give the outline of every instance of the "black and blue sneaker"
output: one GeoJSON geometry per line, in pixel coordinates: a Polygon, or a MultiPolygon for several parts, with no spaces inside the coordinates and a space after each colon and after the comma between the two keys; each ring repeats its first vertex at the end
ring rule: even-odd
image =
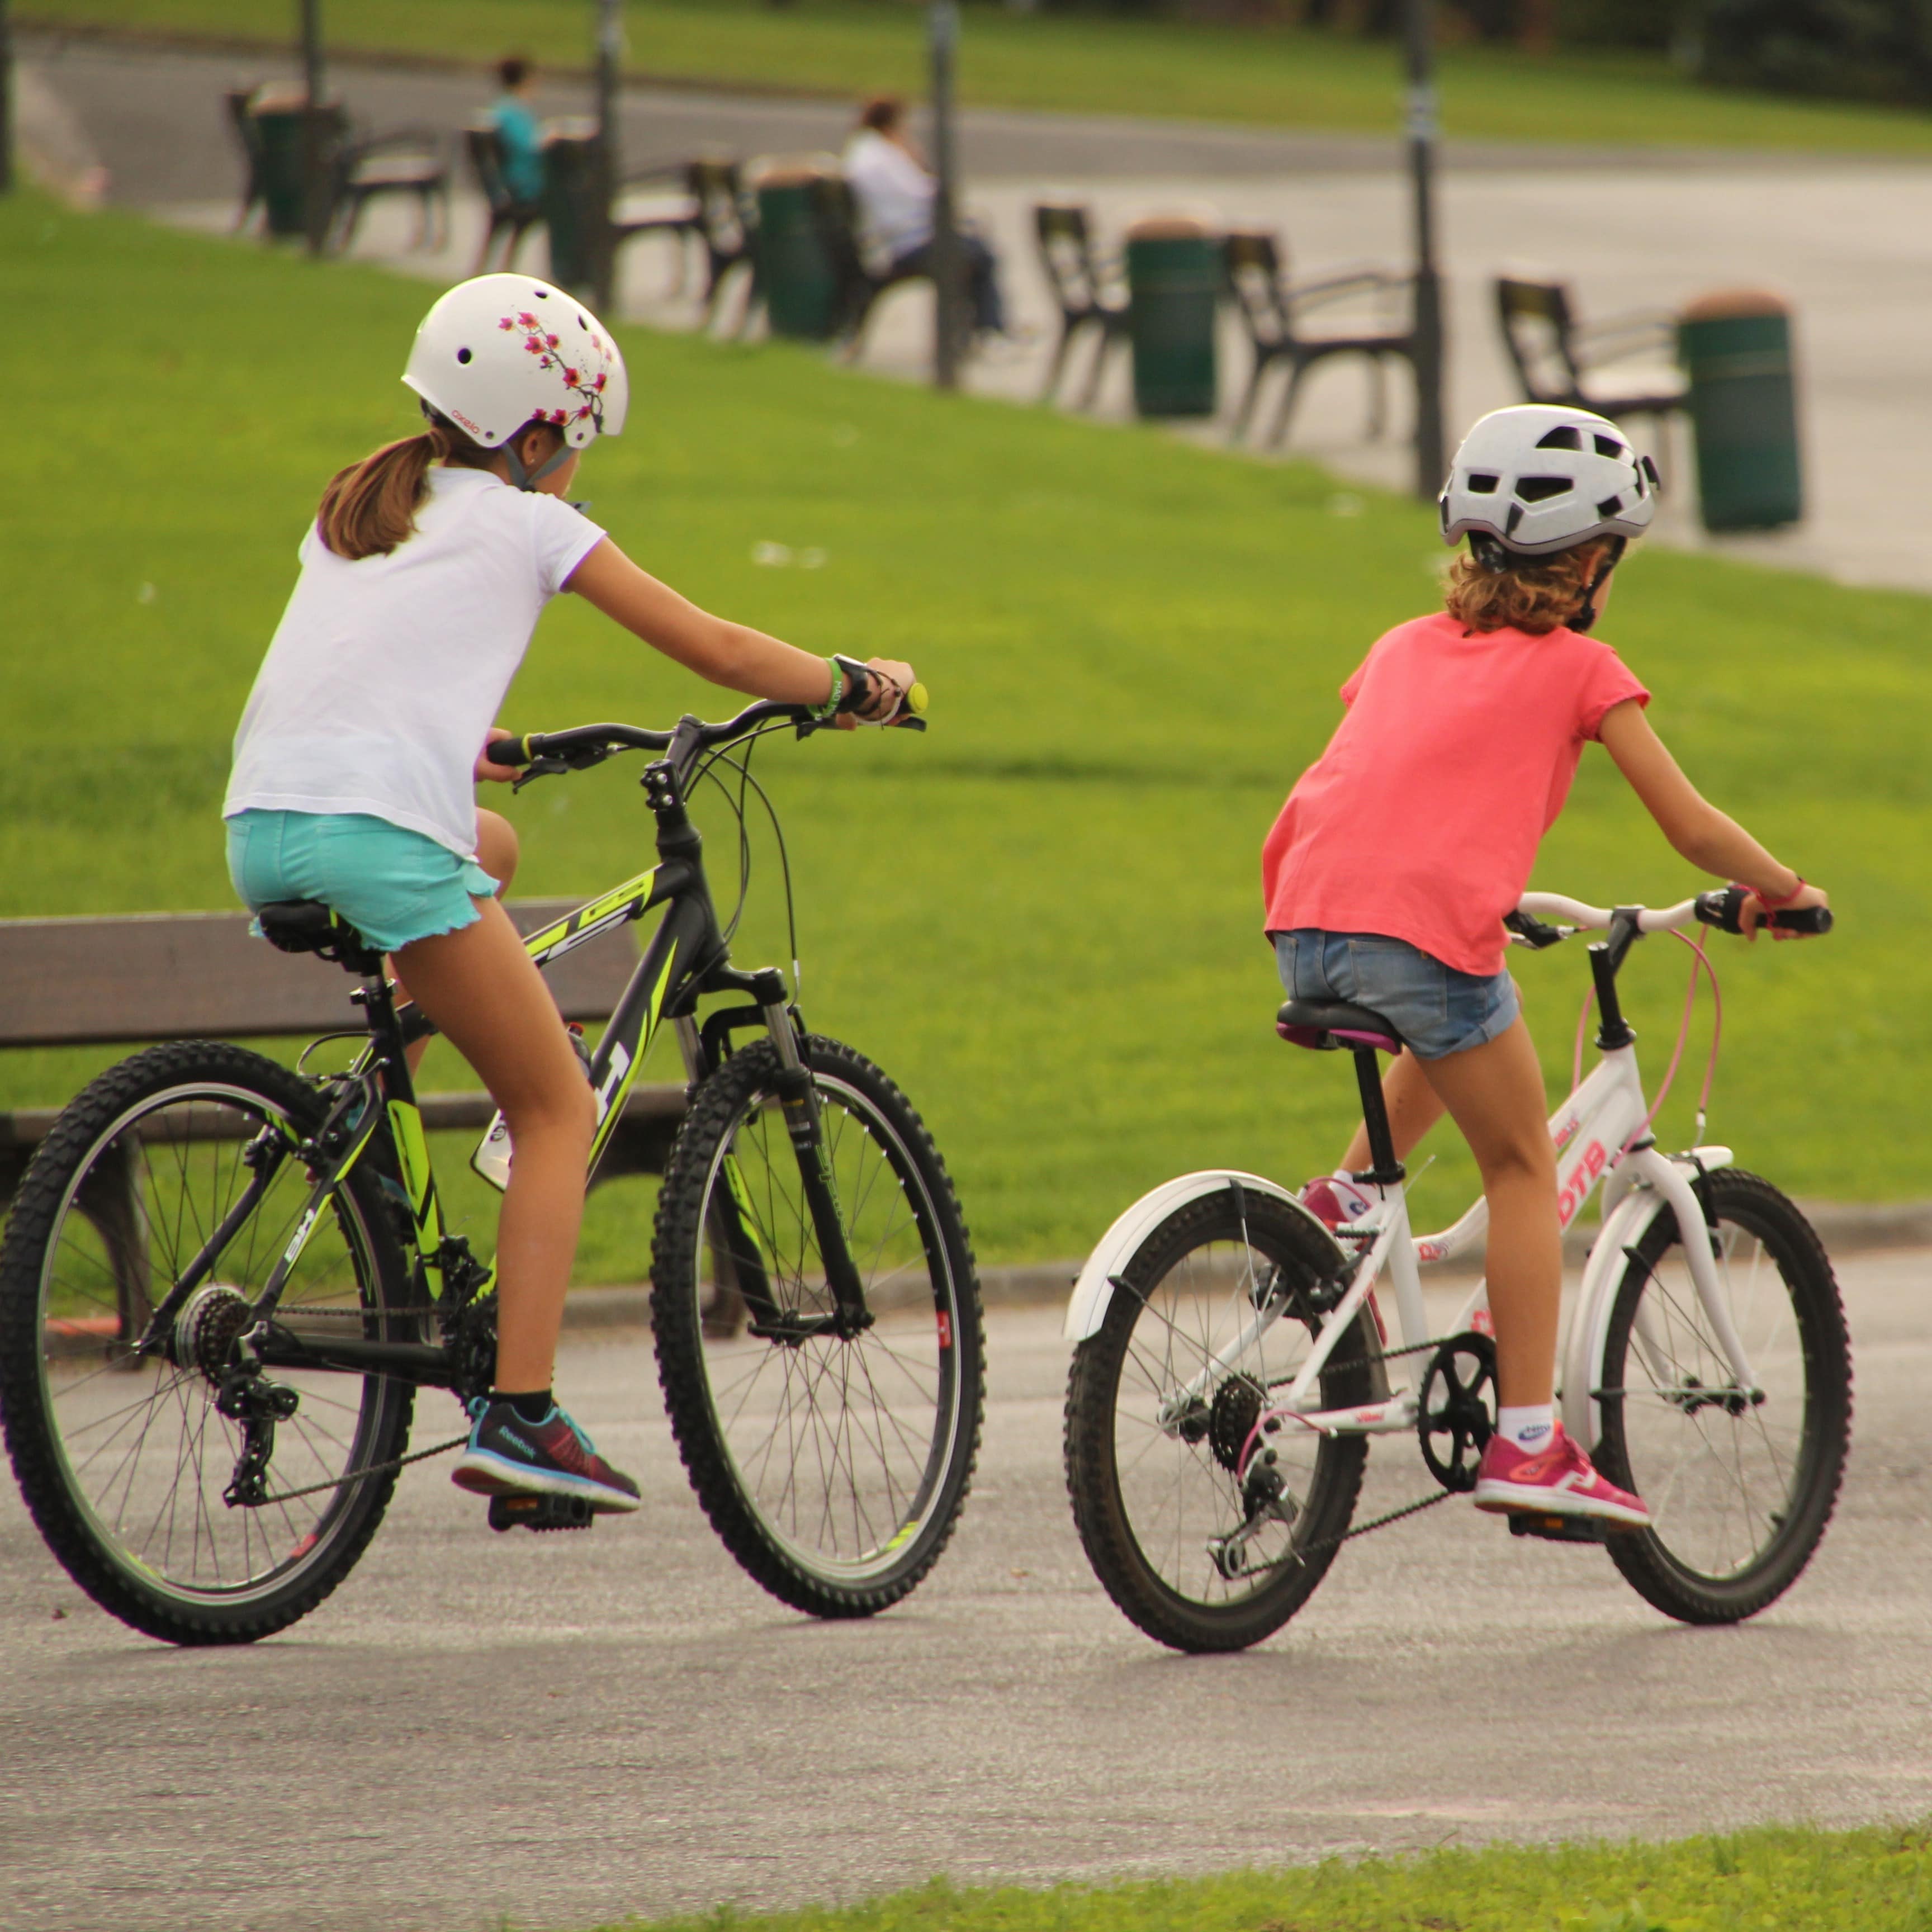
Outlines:
{"type": "Polygon", "coordinates": [[[467,1490],[488,1496],[538,1494],[581,1498],[596,1513],[637,1510],[641,1501],[637,1483],[601,1458],[586,1433],[554,1402],[541,1423],[527,1423],[508,1401],[478,1396],[467,1405],[473,1424],[469,1442],[452,1474],[452,1481],[467,1490]]]}

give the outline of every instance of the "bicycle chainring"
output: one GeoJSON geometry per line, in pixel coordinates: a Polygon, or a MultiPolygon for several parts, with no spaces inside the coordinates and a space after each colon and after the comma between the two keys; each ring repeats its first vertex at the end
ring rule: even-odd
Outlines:
{"type": "Polygon", "coordinates": [[[1450,1338],[1435,1352],[1423,1382],[1417,1424],[1421,1454],[1431,1473],[1445,1490],[1466,1494],[1475,1486],[1478,1462],[1496,1427],[1496,1358],[1493,1340],[1486,1336],[1472,1331],[1450,1338]]]}
{"type": "Polygon", "coordinates": [[[445,1315],[442,1327],[444,1347],[451,1359],[454,1394],[463,1403],[488,1394],[494,1382],[496,1349],[496,1294],[494,1291],[460,1305],[445,1315]]]}

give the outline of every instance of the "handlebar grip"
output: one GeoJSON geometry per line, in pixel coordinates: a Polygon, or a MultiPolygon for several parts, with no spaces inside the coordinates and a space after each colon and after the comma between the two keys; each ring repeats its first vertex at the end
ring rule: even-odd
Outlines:
{"type": "MultiPolygon", "coordinates": [[[[1735,884],[1697,895],[1695,909],[1698,920],[1732,934],[1742,933],[1742,909],[1745,901],[1752,896],[1748,888],[1735,884]]],[[[1822,907],[1787,908],[1772,912],[1764,923],[1780,930],[1805,935],[1822,936],[1832,932],[1834,921],[1830,908],[1822,907]]]]}
{"type": "Polygon", "coordinates": [[[1832,910],[1826,907],[1813,907],[1778,910],[1772,914],[1769,923],[1778,928],[1796,933],[1821,936],[1832,932],[1834,922],[1832,910]]]}
{"type": "Polygon", "coordinates": [[[507,767],[519,767],[534,761],[528,735],[520,734],[490,741],[483,749],[489,762],[507,767]]]}
{"type": "Polygon", "coordinates": [[[922,682],[914,681],[905,694],[902,709],[916,716],[923,716],[929,707],[929,694],[922,682]]]}

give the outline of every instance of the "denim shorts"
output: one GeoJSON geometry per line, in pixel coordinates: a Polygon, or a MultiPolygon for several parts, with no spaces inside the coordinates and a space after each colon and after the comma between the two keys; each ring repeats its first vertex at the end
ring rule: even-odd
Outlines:
{"type": "Polygon", "coordinates": [[[472,859],[466,859],[421,833],[369,815],[248,809],[226,820],[229,869],[237,894],[253,909],[279,901],[305,899],[326,903],[357,928],[374,948],[391,952],[417,940],[464,928],[480,917],[473,899],[494,896],[499,884],[472,859]]]}
{"type": "Polygon", "coordinates": [[[1312,928],[1272,933],[1282,983],[1294,998],[1348,1001],[1380,1014],[1391,1023],[1420,1060],[1435,1060],[1497,1039],[1516,1019],[1520,1010],[1518,992],[1507,971],[1486,976],[1463,974],[1402,940],[1372,934],[1336,934],[1312,928]]]}

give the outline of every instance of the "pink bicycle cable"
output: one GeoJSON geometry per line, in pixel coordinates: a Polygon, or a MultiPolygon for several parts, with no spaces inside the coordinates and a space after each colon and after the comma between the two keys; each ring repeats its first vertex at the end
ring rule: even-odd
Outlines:
{"type": "MultiPolygon", "coordinates": [[[[1619,1150],[1619,1156],[1628,1153],[1650,1126],[1669,1095],[1678,1072],[1692,1019],[1698,973],[1700,968],[1709,981],[1713,1001],[1713,1027],[1710,1051],[1697,1106],[1697,1132],[1702,1136],[1720,1048],[1722,1018],[1721,990],[1714,967],[1706,951],[1703,932],[1694,943],[1680,932],[1670,935],[1687,946],[1694,955],[1678,1035],[1661,1087],[1649,1110],[1619,1150]]],[[[1573,1050],[1572,1091],[1581,1083],[1583,1046],[1588,1018],[1594,1004],[1594,987],[1586,992],[1580,1013],[1573,1050]]]]}

